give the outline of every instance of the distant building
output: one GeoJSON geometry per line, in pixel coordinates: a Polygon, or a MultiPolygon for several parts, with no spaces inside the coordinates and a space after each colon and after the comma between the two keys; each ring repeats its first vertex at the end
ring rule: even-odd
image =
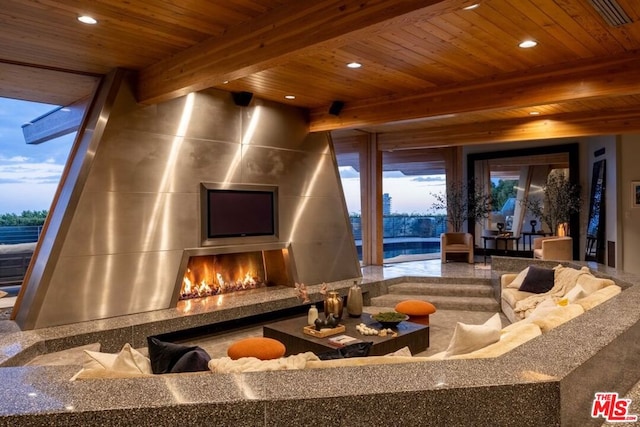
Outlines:
{"type": "Polygon", "coordinates": [[[388,192],[383,194],[382,203],[382,209],[383,215],[390,215],[391,213],[391,201],[392,199],[388,192]]]}

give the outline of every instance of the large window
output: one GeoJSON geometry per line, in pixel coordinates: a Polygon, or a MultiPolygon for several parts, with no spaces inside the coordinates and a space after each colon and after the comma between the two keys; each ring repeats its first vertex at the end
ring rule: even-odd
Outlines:
{"type": "MultiPolygon", "coordinates": [[[[22,250],[38,240],[42,226],[48,213],[76,133],[67,135],[38,144],[26,144],[21,126],[58,107],[57,106],[0,98],[0,244],[15,246],[5,247],[5,251],[9,252],[18,247],[22,250]]],[[[15,256],[5,260],[0,265],[0,286],[9,286],[20,283],[28,262],[23,262],[15,256]]]]}
{"type": "Polygon", "coordinates": [[[338,154],[337,158],[342,185],[352,230],[355,242],[359,260],[362,261],[362,220],[360,176],[358,164],[359,158],[358,153],[349,153],[347,154],[338,154]]]}
{"type": "Polygon", "coordinates": [[[408,152],[383,152],[383,194],[382,201],[383,223],[383,254],[384,262],[398,262],[416,259],[439,258],[440,248],[440,234],[446,230],[446,221],[443,215],[436,212],[433,207],[434,195],[445,192],[446,182],[444,171],[444,161],[434,155],[433,150],[412,150],[408,152]]]}

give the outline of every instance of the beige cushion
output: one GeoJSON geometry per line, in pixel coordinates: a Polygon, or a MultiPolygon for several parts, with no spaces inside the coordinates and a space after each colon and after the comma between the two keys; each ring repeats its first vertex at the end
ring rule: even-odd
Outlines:
{"type": "Polygon", "coordinates": [[[586,311],[619,294],[622,290],[620,286],[613,284],[605,287],[587,296],[576,301],[575,303],[579,305],[586,311]]]}
{"type": "Polygon", "coordinates": [[[127,342],[120,352],[115,354],[85,350],[85,361],[82,370],[73,376],[71,380],[93,378],[122,378],[152,375],[150,359],[134,349],[127,342]]]}
{"type": "Polygon", "coordinates": [[[558,304],[563,305],[573,304],[576,300],[583,298],[587,296],[587,294],[581,285],[577,285],[567,292],[558,304]],[[566,304],[561,302],[562,301],[566,301],[566,304]]]}
{"type": "Polygon", "coordinates": [[[454,355],[469,353],[496,342],[500,339],[500,333],[502,326],[500,316],[496,313],[482,325],[470,325],[459,322],[456,325],[452,338],[446,351],[445,357],[450,357],[454,355]]]}
{"type": "Polygon", "coordinates": [[[4,291],[0,291],[0,298],[4,297],[4,296],[8,295],[8,293],[4,291]]]}
{"type": "Polygon", "coordinates": [[[543,301],[537,305],[535,309],[525,318],[525,321],[530,322],[534,320],[539,319],[544,317],[557,308],[558,306],[553,299],[548,299],[543,301]]]}
{"type": "Polygon", "coordinates": [[[588,295],[601,289],[607,286],[615,285],[615,282],[609,279],[598,278],[590,274],[588,275],[585,274],[580,276],[577,281],[576,284],[581,286],[585,291],[586,294],[588,295]]]}
{"type": "Polygon", "coordinates": [[[570,304],[566,306],[559,306],[550,312],[546,316],[532,320],[532,323],[538,325],[543,333],[545,333],[558,326],[584,313],[584,309],[578,304],[570,304]]]}
{"type": "Polygon", "coordinates": [[[512,288],[519,289],[523,282],[529,271],[529,267],[527,267],[519,273],[516,276],[507,286],[508,288],[512,288]]]}
{"type": "Polygon", "coordinates": [[[531,323],[518,325],[509,329],[505,328],[501,332],[499,341],[470,353],[453,356],[450,359],[492,358],[500,356],[534,338],[542,334],[540,327],[531,323]]]}
{"type": "Polygon", "coordinates": [[[501,296],[510,306],[514,307],[516,304],[516,302],[524,299],[535,294],[528,292],[519,291],[519,290],[511,288],[506,288],[502,290],[502,294],[501,296]]]}

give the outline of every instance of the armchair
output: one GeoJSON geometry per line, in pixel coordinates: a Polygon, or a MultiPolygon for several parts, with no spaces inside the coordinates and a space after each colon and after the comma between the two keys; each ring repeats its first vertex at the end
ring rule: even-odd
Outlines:
{"type": "Polygon", "coordinates": [[[533,240],[533,257],[537,259],[548,260],[573,260],[573,242],[571,237],[563,236],[551,236],[547,237],[541,237],[533,240]]]}
{"type": "Polygon", "coordinates": [[[447,254],[456,253],[466,253],[468,258],[468,263],[474,264],[474,246],[473,237],[470,233],[456,232],[441,233],[441,259],[443,264],[446,263],[447,258],[447,254]]]}

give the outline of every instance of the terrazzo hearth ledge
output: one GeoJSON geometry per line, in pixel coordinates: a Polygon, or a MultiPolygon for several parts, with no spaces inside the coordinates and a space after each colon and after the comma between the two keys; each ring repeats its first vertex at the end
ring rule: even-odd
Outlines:
{"type": "MultiPolygon", "coordinates": [[[[205,311],[196,305],[188,315],[172,309],[26,332],[11,329],[9,321],[2,322],[0,379],[1,383],[0,425],[205,425],[272,426],[285,425],[304,426],[320,424],[393,425],[401,421],[403,425],[513,425],[514,421],[523,426],[578,426],[601,425],[603,421],[589,417],[595,391],[624,393],[639,380],[640,338],[640,277],[588,263],[595,275],[611,278],[624,289],[620,295],[500,357],[491,359],[457,360],[392,365],[310,370],[223,374],[204,373],[163,375],[146,378],[69,381],[79,366],[26,367],[21,365],[36,355],[95,342],[103,343],[103,351],[117,352],[126,341],[137,347],[143,346],[147,336],[192,328],[297,306],[299,302],[291,289],[252,293],[248,298],[225,298],[223,304],[212,311],[205,311]]],[[[370,297],[385,293],[389,285],[409,280],[417,282],[430,280],[395,268],[366,267],[360,283],[370,297]]],[[[486,270],[497,293],[501,273],[521,271],[531,260],[494,256],[491,270],[486,270]]],[[[329,286],[345,295],[353,281],[331,282],[329,286]]],[[[320,301],[316,286],[309,286],[311,301],[320,301]]]]}

